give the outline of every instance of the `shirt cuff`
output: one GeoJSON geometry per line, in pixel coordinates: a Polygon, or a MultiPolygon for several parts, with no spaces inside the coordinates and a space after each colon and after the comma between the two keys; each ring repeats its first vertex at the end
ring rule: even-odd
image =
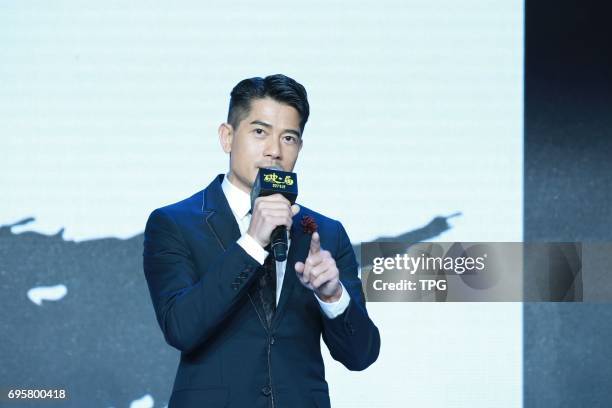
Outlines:
{"type": "Polygon", "coordinates": [[[249,255],[257,261],[261,265],[263,265],[265,260],[269,253],[259,245],[259,243],[247,233],[244,233],[238,240],[237,242],[245,251],[249,255]]]}
{"type": "Polygon", "coordinates": [[[348,306],[350,302],[350,295],[340,281],[341,288],[342,286],[342,291],[340,299],[335,302],[328,303],[321,300],[315,293],[315,297],[319,303],[322,310],[328,318],[332,319],[338,316],[344,312],[348,306]]]}

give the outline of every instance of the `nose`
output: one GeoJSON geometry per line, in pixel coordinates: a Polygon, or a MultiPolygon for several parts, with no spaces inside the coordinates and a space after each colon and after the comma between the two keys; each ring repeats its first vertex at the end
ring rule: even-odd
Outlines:
{"type": "Polygon", "coordinates": [[[281,160],[281,147],[280,138],[276,137],[268,137],[266,147],[264,154],[269,159],[276,160],[281,160]]]}

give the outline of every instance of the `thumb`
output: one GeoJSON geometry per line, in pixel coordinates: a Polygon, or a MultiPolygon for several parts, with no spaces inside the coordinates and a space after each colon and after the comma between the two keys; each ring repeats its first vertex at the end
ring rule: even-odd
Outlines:
{"type": "Polygon", "coordinates": [[[303,273],[304,272],[305,264],[302,262],[296,262],[295,266],[294,267],[295,271],[299,273],[303,273]]]}
{"type": "Polygon", "coordinates": [[[318,232],[314,232],[312,235],[311,239],[310,248],[310,254],[315,254],[319,252],[320,252],[321,248],[320,239],[318,232]]]}
{"type": "Polygon", "coordinates": [[[300,210],[301,209],[299,205],[297,204],[293,204],[291,207],[292,216],[295,216],[300,210]]]}

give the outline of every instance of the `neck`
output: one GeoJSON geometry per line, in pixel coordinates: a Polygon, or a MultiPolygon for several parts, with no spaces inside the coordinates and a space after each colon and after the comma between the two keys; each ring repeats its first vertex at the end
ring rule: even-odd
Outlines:
{"type": "Polygon", "coordinates": [[[251,187],[246,185],[238,180],[231,171],[227,174],[228,181],[233,185],[233,186],[250,195],[251,191],[251,187]]]}

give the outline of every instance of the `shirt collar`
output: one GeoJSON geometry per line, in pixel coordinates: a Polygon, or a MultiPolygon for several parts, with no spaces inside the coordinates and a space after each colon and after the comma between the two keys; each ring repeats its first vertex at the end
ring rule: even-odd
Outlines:
{"type": "Polygon", "coordinates": [[[251,202],[250,195],[240,189],[231,183],[227,175],[225,175],[222,182],[221,186],[226,198],[233,213],[240,219],[244,218],[248,214],[251,209],[251,202]]]}

